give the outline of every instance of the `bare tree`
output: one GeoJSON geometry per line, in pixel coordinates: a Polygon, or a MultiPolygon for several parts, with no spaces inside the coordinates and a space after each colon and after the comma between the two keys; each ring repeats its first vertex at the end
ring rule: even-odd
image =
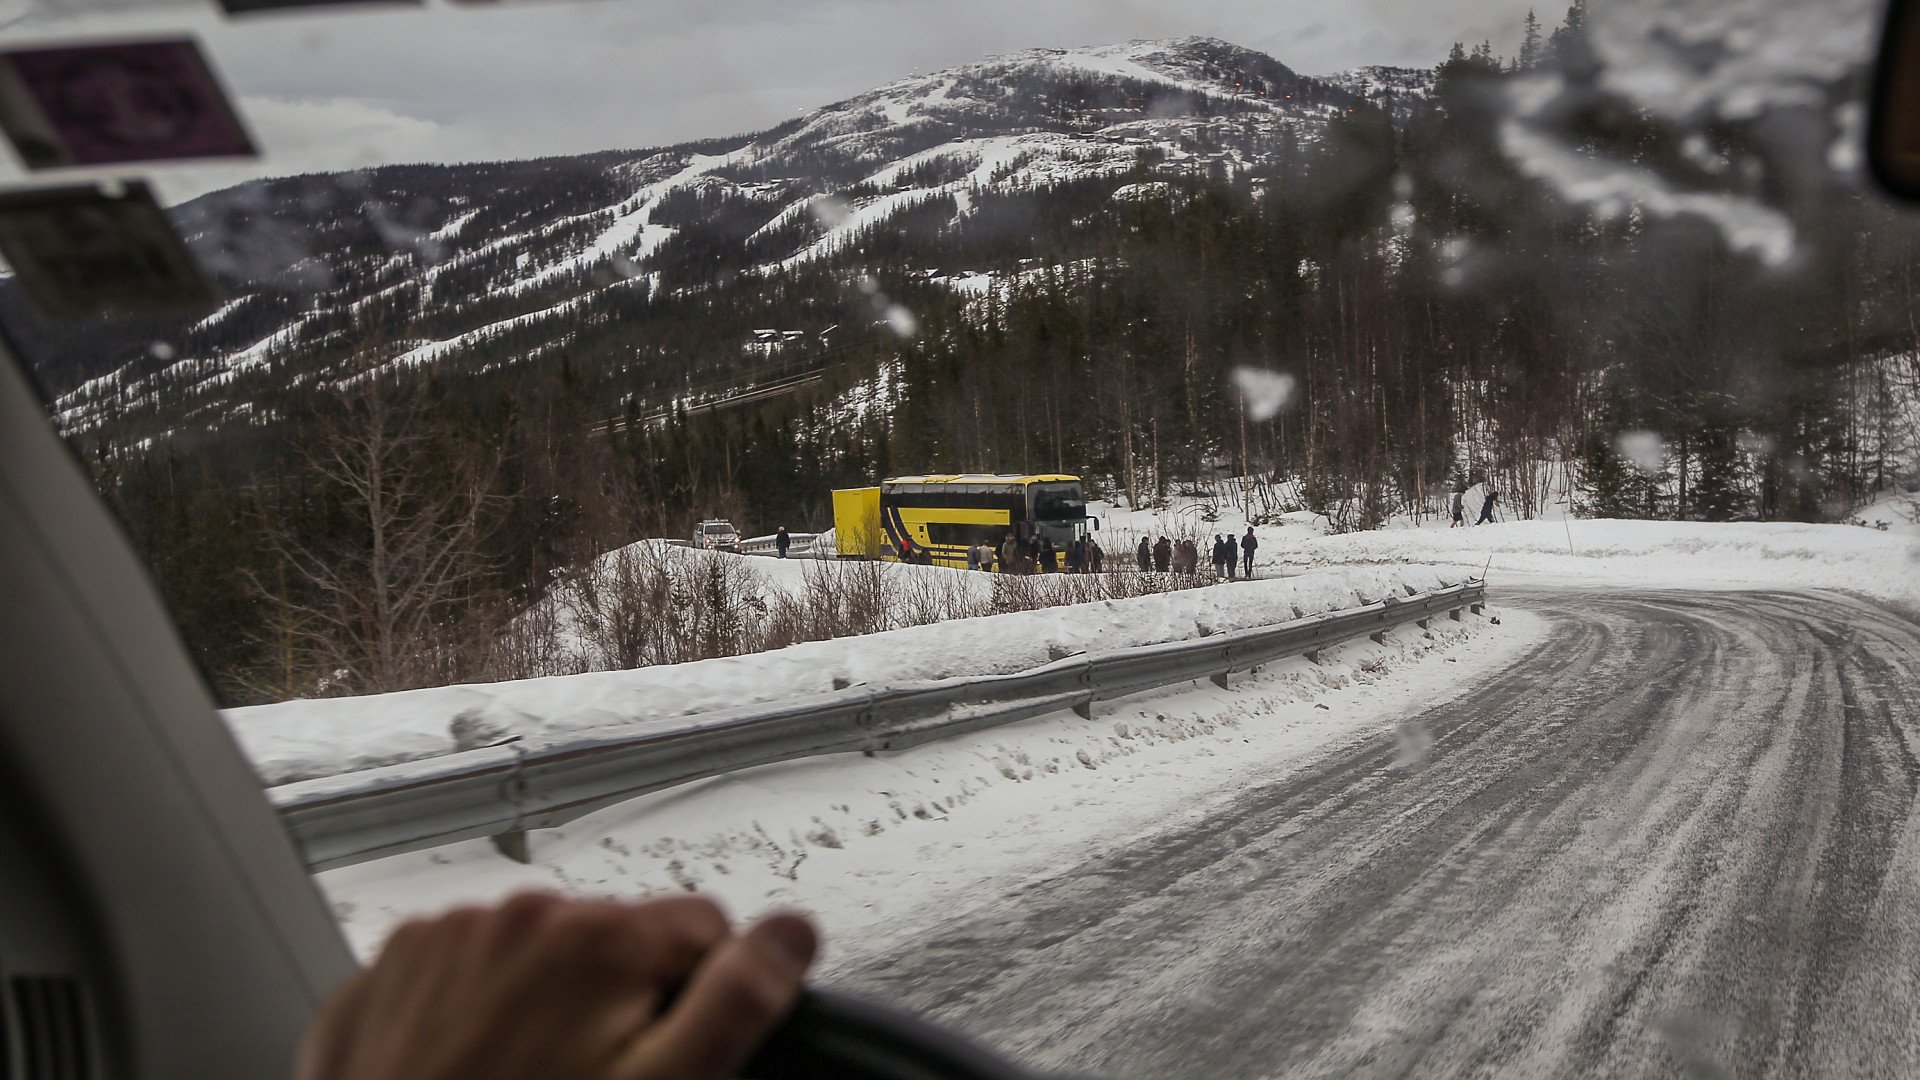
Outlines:
{"type": "Polygon", "coordinates": [[[452,444],[435,430],[423,383],[386,376],[377,370],[363,373],[334,390],[320,430],[298,451],[300,467],[326,509],[320,520],[297,527],[292,515],[263,513],[262,540],[286,572],[253,585],[268,605],[277,646],[313,675],[313,690],[373,693],[453,681],[474,665],[475,644],[487,636],[471,616],[484,590],[489,565],[482,552],[497,456],[452,444]]]}

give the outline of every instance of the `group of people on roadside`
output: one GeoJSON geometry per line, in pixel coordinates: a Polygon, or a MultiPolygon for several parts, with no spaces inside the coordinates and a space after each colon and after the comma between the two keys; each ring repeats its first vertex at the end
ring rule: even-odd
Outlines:
{"type": "MultiPolygon", "coordinates": [[[[1498,499],[1498,493],[1488,486],[1484,492],[1480,513],[1475,525],[1493,523],[1495,506],[1498,499]]],[[[1464,506],[1467,490],[1463,488],[1455,491],[1452,496],[1450,508],[1451,516],[1450,528],[1464,527],[1464,506]]]]}
{"type": "Polygon", "coordinates": [[[983,540],[968,549],[968,569],[1013,574],[1054,573],[1064,568],[1067,573],[1103,573],[1104,552],[1097,540],[1090,536],[1075,538],[1063,551],[1049,538],[1031,535],[1024,539],[1009,531],[998,549],[983,540]]]}
{"type": "MultiPolygon", "coordinates": [[[[1141,572],[1196,574],[1200,563],[1199,545],[1192,537],[1175,542],[1163,534],[1155,543],[1143,534],[1135,551],[1138,567],[1141,572]]],[[[1258,541],[1250,525],[1244,536],[1237,541],[1229,534],[1216,534],[1211,548],[1211,561],[1215,577],[1233,580],[1244,566],[1244,577],[1251,578],[1258,541]]]]}

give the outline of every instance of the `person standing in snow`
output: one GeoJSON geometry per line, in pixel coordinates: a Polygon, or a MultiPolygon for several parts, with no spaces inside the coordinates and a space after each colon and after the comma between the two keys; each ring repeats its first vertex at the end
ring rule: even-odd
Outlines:
{"type": "Polygon", "coordinates": [[[1494,508],[1497,498],[1497,493],[1489,487],[1486,493],[1480,515],[1476,524],[1492,523],[1494,516],[1494,508]]]}
{"type": "Polygon", "coordinates": [[[1170,539],[1163,535],[1153,547],[1154,568],[1161,573],[1167,573],[1171,566],[1173,548],[1170,539]]]}
{"type": "Polygon", "coordinates": [[[1142,535],[1136,550],[1136,555],[1139,571],[1143,573],[1149,572],[1152,568],[1153,551],[1151,543],[1146,535],[1142,535]]]}
{"type": "Polygon", "coordinates": [[[1244,559],[1244,578],[1252,579],[1255,554],[1258,544],[1253,529],[1250,525],[1240,543],[1244,559]]]}
{"type": "Polygon", "coordinates": [[[1000,553],[1000,572],[1004,574],[1011,574],[1017,572],[1019,564],[1019,545],[1014,533],[1008,531],[1001,546],[1000,553]]]}
{"type": "Polygon", "coordinates": [[[1096,539],[1089,537],[1087,541],[1087,555],[1091,573],[1096,574],[1101,573],[1104,553],[1096,539]]]}
{"type": "Polygon", "coordinates": [[[1234,539],[1229,533],[1222,537],[1223,559],[1225,565],[1227,580],[1235,580],[1239,560],[1234,539]]]}
{"type": "Polygon", "coordinates": [[[986,572],[992,572],[995,559],[994,550],[990,544],[982,540],[972,549],[979,569],[986,572]]]}
{"type": "Polygon", "coordinates": [[[967,550],[967,564],[966,568],[970,571],[979,569],[979,547],[977,546],[970,546],[967,550]]]}
{"type": "Polygon", "coordinates": [[[777,557],[782,559],[787,558],[791,540],[786,528],[782,525],[778,528],[775,539],[775,544],[777,552],[777,557]]]}
{"type": "Polygon", "coordinates": [[[1066,551],[1066,568],[1068,573],[1078,574],[1083,572],[1085,555],[1084,543],[1082,539],[1076,537],[1069,545],[1066,551]]]}
{"type": "Polygon", "coordinates": [[[1216,534],[1212,542],[1211,555],[1211,561],[1215,577],[1220,578],[1225,577],[1223,538],[1220,534],[1216,534]]]}
{"type": "Polygon", "coordinates": [[[1047,574],[1055,573],[1059,570],[1058,559],[1058,553],[1052,540],[1047,538],[1040,550],[1039,559],[1041,572],[1047,574]]]}
{"type": "Polygon", "coordinates": [[[1464,502],[1465,488],[1453,492],[1451,504],[1451,523],[1450,528],[1464,527],[1464,502]]]}

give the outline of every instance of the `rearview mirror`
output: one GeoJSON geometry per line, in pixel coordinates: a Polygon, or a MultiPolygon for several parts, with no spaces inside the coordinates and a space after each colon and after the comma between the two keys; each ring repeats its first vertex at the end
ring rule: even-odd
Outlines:
{"type": "Polygon", "coordinates": [[[1874,178],[1890,194],[1905,200],[1920,201],[1920,3],[1915,0],[1894,0],[1889,5],[1874,78],[1868,134],[1868,162],[1874,178]]]}

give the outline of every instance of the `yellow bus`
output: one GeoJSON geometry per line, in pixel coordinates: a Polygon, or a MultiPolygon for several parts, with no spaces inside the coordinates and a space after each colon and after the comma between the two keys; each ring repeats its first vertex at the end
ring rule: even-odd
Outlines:
{"type": "Polygon", "coordinates": [[[1062,474],[945,474],[889,478],[876,486],[833,491],[838,556],[899,561],[902,538],[916,554],[913,561],[965,568],[969,547],[984,542],[997,552],[1009,531],[1023,541],[1033,536],[1052,541],[1063,557],[1068,544],[1099,526],[1098,519],[1088,517],[1081,478],[1062,474]]]}

